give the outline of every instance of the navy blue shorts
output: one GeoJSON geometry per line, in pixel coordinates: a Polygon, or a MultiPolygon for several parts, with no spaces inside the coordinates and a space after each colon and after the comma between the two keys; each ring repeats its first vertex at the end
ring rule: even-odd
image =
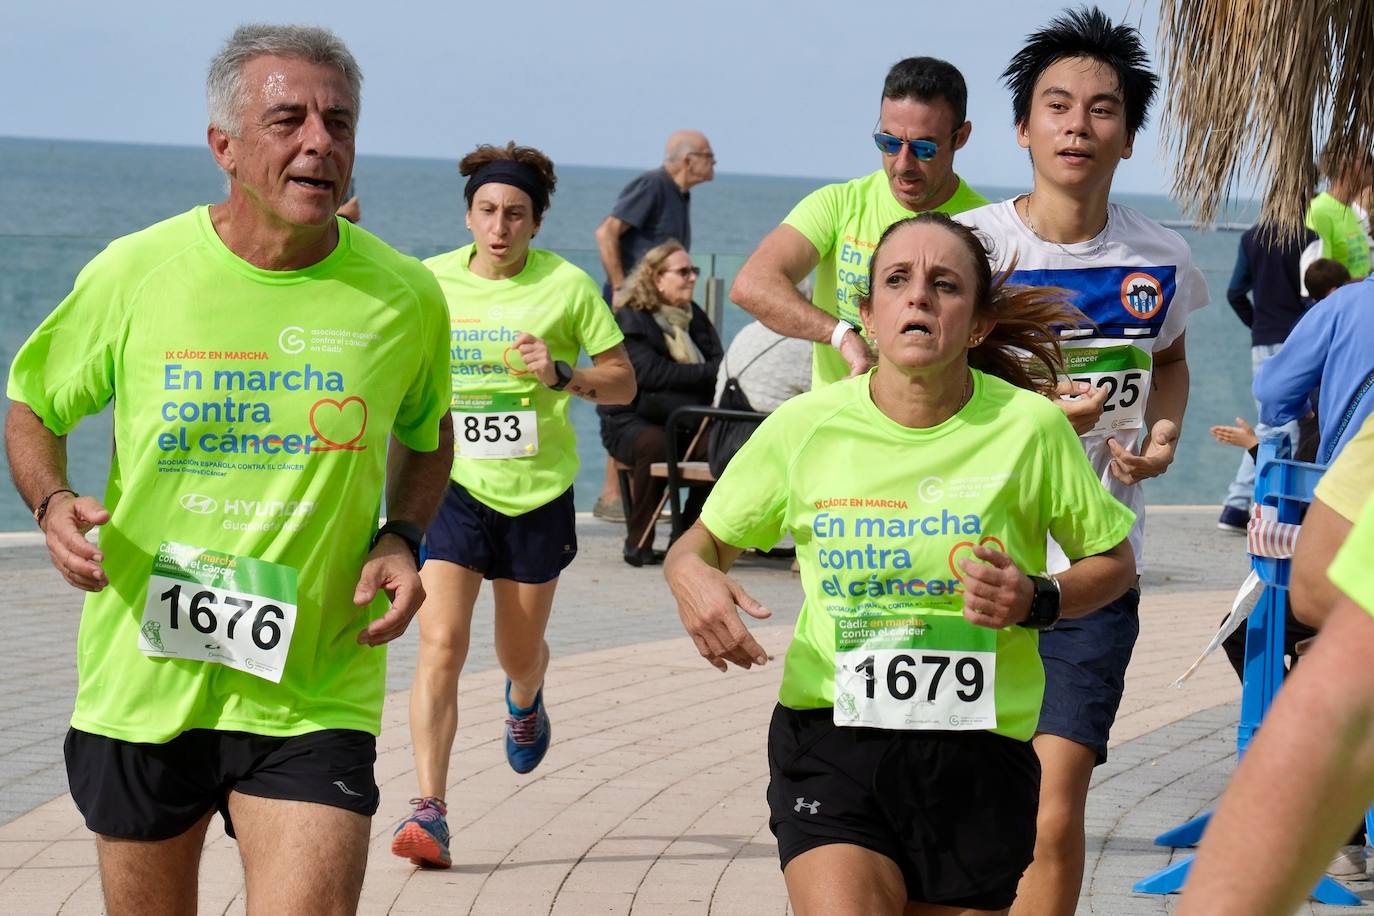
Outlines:
{"type": "Polygon", "coordinates": [[[440,508],[426,535],[425,558],[451,562],[481,573],[486,580],[504,579],[531,584],[544,583],[557,578],[577,554],[574,499],[572,487],[547,504],[517,516],[508,516],[484,504],[459,485],[450,481],[440,508]]]}
{"type": "Polygon", "coordinates": [[[1124,678],[1139,631],[1139,589],[1132,588],[1115,601],[1081,618],[1060,621],[1053,629],[1039,634],[1039,649],[1045,672],[1045,691],[1037,731],[1069,739],[1095,751],[1098,765],[1106,761],[1108,739],[1124,690],[1124,678]]]}

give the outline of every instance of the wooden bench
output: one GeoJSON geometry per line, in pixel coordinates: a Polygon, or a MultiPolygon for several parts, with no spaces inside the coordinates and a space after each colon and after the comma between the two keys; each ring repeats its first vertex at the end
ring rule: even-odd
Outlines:
{"type": "MultiPolygon", "coordinates": [[[[710,485],[716,480],[706,460],[678,460],[677,439],[682,420],[701,418],[691,441],[683,454],[691,455],[697,452],[712,420],[744,420],[760,422],[768,415],[758,412],[734,410],[709,406],[687,406],[673,411],[665,425],[667,442],[668,460],[651,464],[650,477],[666,479],[667,485],[655,514],[661,513],[665,503],[669,504],[671,515],[670,543],[678,538],[685,529],[681,506],[680,487],[710,485]]],[[[614,459],[613,464],[619,480],[622,506],[627,518],[632,514],[633,501],[630,483],[631,466],[614,459]]]]}

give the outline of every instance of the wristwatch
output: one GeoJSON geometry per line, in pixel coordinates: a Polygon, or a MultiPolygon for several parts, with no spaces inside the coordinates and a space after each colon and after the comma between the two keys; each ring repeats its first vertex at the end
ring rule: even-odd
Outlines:
{"type": "Polygon", "coordinates": [[[388,521],[379,528],[371,542],[370,548],[374,548],[381,538],[387,534],[393,534],[401,538],[407,545],[412,555],[417,571],[421,565],[421,546],[424,535],[424,530],[414,523],[397,519],[388,521]]]}
{"type": "Polygon", "coordinates": [[[1034,591],[1029,612],[1025,620],[1021,621],[1019,625],[1033,630],[1044,631],[1052,629],[1061,617],[1059,582],[1052,576],[1029,575],[1034,591]]]}
{"type": "Polygon", "coordinates": [[[573,368],[567,363],[558,359],[553,365],[556,376],[556,380],[554,384],[549,387],[553,390],[562,391],[570,383],[573,377],[573,368]]]}

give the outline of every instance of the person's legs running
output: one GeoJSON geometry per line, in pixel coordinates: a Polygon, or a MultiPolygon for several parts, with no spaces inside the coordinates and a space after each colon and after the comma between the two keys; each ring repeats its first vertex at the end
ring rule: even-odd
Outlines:
{"type": "Polygon", "coordinates": [[[213,811],[209,811],[190,828],[178,836],[164,840],[151,841],[123,839],[96,834],[96,842],[100,874],[106,911],[111,916],[180,916],[197,912],[198,869],[205,836],[213,811]]]}
{"type": "Polygon", "coordinates": [[[1038,728],[1033,744],[1042,768],[1034,858],[1020,880],[1012,912],[1029,916],[1073,914],[1077,906],[1084,863],[1084,812],[1092,768],[1107,759],[1107,743],[1124,689],[1125,674],[1139,630],[1139,591],[1133,587],[1118,599],[1084,617],[1062,621],[1053,629],[1040,634],[1040,653],[1045,672],[1045,688],[1038,728]]]}
{"type": "Polygon", "coordinates": [[[1020,881],[1012,912],[1029,916],[1072,916],[1076,909],[1083,875],[1085,851],[1084,815],[1092,771],[1096,763],[1096,751],[1068,739],[1048,734],[1037,734],[1032,743],[1042,766],[1034,859],[1020,881]]]}
{"type": "Polygon", "coordinates": [[[370,818],[348,810],[323,804],[267,798],[231,792],[228,803],[245,871],[248,915],[284,913],[336,916],[356,913],[367,861],[370,818]]]}
{"type": "Polygon", "coordinates": [[[496,609],[495,632],[495,645],[498,661],[511,682],[510,697],[512,705],[523,708],[531,707],[543,683],[549,660],[549,650],[544,638],[558,580],[535,584],[499,579],[493,582],[496,609]]]}
{"type": "Polygon", "coordinates": [[[422,797],[445,799],[449,761],[456,732],[458,712],[457,691],[461,672],[468,652],[473,609],[483,578],[482,573],[446,561],[428,560],[420,572],[427,598],[419,611],[419,648],[416,671],[410,699],[410,725],[419,791],[422,797]]]}
{"type": "Polygon", "coordinates": [[[907,904],[907,892],[904,878],[899,866],[888,857],[858,845],[836,843],[813,848],[794,857],[783,870],[792,909],[797,916],[832,915],[902,914],[907,904]]]}

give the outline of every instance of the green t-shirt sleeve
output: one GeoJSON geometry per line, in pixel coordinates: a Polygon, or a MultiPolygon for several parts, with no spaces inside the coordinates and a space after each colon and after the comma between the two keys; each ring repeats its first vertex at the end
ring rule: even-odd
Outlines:
{"type": "Polygon", "coordinates": [[[843,222],[842,215],[844,185],[835,184],[820,188],[803,198],[783,220],[783,225],[788,225],[800,232],[815,248],[822,258],[835,247],[840,226],[843,222]]]}
{"type": "Polygon", "coordinates": [[[27,404],[50,431],[59,436],[70,433],[83,417],[99,413],[115,395],[115,366],[124,337],[128,310],[123,273],[112,266],[119,262],[105,250],[88,264],[78,275],[73,289],[18,350],[9,373],[7,395],[11,400],[27,404]]]}
{"type": "Polygon", "coordinates": [[[1374,568],[1369,561],[1374,555],[1374,498],[1367,498],[1359,518],[1347,536],[1343,545],[1328,569],[1328,578],[1353,601],[1374,617],[1374,568]]]}
{"type": "Polygon", "coordinates": [[[1041,426],[1043,463],[1040,490],[1050,533],[1071,561],[1108,550],[1127,538],[1135,519],[1135,514],[1110,494],[1095,472],[1070,423],[1059,408],[1049,404],[1050,411],[1041,426]]]}
{"type": "Polygon", "coordinates": [[[615,319],[611,309],[602,298],[594,281],[584,273],[577,279],[577,287],[574,293],[574,313],[576,324],[574,331],[581,349],[589,355],[594,356],[611,349],[623,341],[623,334],[615,319]]]}
{"type": "Polygon", "coordinates": [[[786,514],[790,481],[790,463],[795,450],[789,428],[791,411],[784,406],[764,420],[731,460],[720,479],[714,485],[701,513],[702,524],[720,541],[741,548],[770,549],[780,540],[786,532],[786,514]]]}
{"type": "Polygon", "coordinates": [[[1326,208],[1322,206],[1320,201],[1315,201],[1309,207],[1305,221],[1306,226],[1318,235],[1322,243],[1322,258],[1335,258],[1333,242],[1336,237],[1336,230],[1335,221],[1331,212],[1326,208]]]}
{"type": "Polygon", "coordinates": [[[401,401],[392,430],[397,440],[414,451],[426,452],[435,450],[439,444],[439,422],[450,406],[451,393],[448,308],[443,293],[433,275],[426,269],[414,282],[419,312],[419,350],[415,373],[401,401]]]}

